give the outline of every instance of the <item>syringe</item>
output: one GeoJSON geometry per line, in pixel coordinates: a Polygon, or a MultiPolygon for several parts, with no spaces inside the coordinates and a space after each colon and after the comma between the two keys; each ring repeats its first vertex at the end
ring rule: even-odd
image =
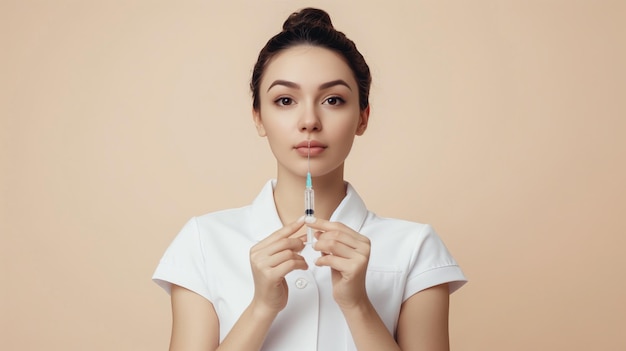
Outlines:
{"type": "MultiPolygon", "coordinates": [[[[312,182],[310,170],[310,140],[308,146],[308,170],[306,178],[306,185],[304,194],[305,204],[305,217],[314,217],[314,191],[312,187],[312,182]]],[[[307,226],[307,239],[306,243],[312,244],[314,239],[313,229],[307,226]]]]}

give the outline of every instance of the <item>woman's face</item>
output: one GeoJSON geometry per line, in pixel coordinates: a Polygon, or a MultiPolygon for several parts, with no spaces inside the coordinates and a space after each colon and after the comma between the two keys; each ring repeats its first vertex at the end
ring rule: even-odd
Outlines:
{"type": "Polygon", "coordinates": [[[340,55],[330,50],[316,46],[300,45],[285,50],[274,56],[265,69],[259,91],[260,109],[252,112],[259,135],[267,137],[272,151],[278,162],[279,172],[287,172],[300,176],[305,176],[308,168],[307,156],[310,152],[312,177],[322,176],[341,169],[353,143],[355,135],[362,135],[367,127],[369,108],[361,112],[359,106],[359,96],[358,87],[350,68],[340,55]],[[311,147],[309,151],[308,145],[309,140],[311,147]]]}

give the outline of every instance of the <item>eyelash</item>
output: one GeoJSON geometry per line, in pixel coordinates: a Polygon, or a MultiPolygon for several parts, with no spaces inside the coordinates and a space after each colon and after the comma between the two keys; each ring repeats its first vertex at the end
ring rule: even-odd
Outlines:
{"type": "MultiPolygon", "coordinates": [[[[327,104],[331,106],[337,106],[341,105],[345,103],[344,99],[338,96],[331,96],[324,100],[322,104],[327,104]],[[329,102],[331,101],[329,100],[334,100],[335,102],[334,104],[329,102]]],[[[279,106],[288,106],[293,104],[294,102],[292,98],[286,97],[280,97],[274,101],[275,104],[279,106]]]]}
{"type": "Polygon", "coordinates": [[[330,96],[332,97],[328,97],[324,102],[325,103],[327,103],[332,106],[337,106],[341,105],[345,103],[345,100],[342,98],[338,96],[330,96]],[[332,104],[328,101],[330,100],[336,100],[336,104],[332,104]]]}
{"type": "Polygon", "coordinates": [[[279,106],[288,106],[292,104],[293,104],[293,99],[288,97],[280,97],[274,101],[275,104],[279,106]],[[285,101],[288,101],[288,103],[285,103],[285,101]]]}

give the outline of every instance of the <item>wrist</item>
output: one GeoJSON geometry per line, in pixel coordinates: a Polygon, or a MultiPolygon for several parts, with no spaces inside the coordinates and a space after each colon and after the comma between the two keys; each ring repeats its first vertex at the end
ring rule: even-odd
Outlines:
{"type": "Polygon", "coordinates": [[[256,320],[262,321],[265,320],[269,320],[273,321],[276,317],[280,311],[280,309],[273,308],[257,301],[253,300],[250,304],[248,308],[252,317],[256,320]]]}
{"type": "Polygon", "coordinates": [[[366,296],[351,304],[347,305],[341,305],[339,306],[343,314],[347,316],[348,314],[353,315],[365,315],[369,313],[374,310],[373,306],[371,302],[367,296],[366,296]]]}

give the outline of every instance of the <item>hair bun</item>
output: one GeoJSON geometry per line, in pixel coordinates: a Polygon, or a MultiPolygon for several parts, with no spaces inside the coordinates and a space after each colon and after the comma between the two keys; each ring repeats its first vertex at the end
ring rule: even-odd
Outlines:
{"type": "Polygon", "coordinates": [[[323,27],[331,29],[334,29],[329,14],[323,10],[314,8],[306,8],[296,12],[292,13],[283,24],[283,30],[286,31],[293,30],[300,27],[323,27]]]}

